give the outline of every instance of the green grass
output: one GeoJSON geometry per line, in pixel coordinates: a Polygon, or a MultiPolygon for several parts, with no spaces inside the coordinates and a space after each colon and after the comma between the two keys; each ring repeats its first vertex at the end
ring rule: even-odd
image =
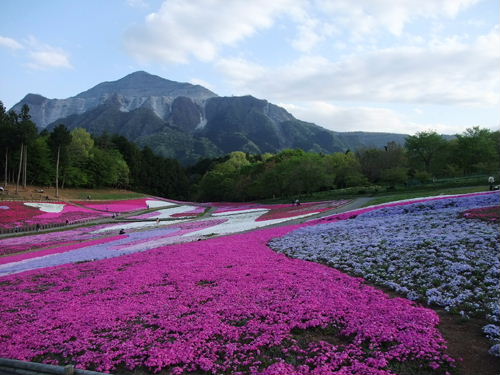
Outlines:
{"type": "Polygon", "coordinates": [[[377,196],[374,199],[367,203],[367,205],[373,205],[408,199],[423,197],[442,195],[463,194],[486,191],[489,187],[481,186],[475,186],[471,187],[447,188],[437,188],[426,190],[399,192],[391,194],[377,196]]]}
{"type": "Polygon", "coordinates": [[[296,197],[269,199],[258,201],[261,203],[271,204],[290,203],[297,198],[302,202],[320,201],[346,199],[353,199],[361,197],[370,197],[374,198],[366,205],[378,204],[407,199],[430,196],[456,194],[461,194],[485,191],[490,188],[484,184],[473,186],[456,186],[453,184],[429,184],[411,187],[399,186],[389,190],[387,187],[378,186],[356,187],[318,192],[308,195],[301,195],[296,197]]]}
{"type": "Polygon", "coordinates": [[[78,193],[76,200],[86,200],[88,195],[90,195],[92,200],[120,200],[140,198],[147,197],[147,195],[140,193],[130,192],[124,193],[126,192],[120,193],[101,193],[93,191],[88,192],[90,193],[78,193]]]}

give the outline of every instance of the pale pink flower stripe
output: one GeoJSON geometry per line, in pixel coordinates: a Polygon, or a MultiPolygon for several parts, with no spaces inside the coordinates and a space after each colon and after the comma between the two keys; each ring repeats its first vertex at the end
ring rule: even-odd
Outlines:
{"type": "Polygon", "coordinates": [[[31,252],[3,257],[0,258],[0,264],[12,263],[28,259],[37,258],[53,254],[62,253],[82,248],[114,241],[120,239],[128,237],[127,235],[118,235],[110,237],[106,237],[94,240],[82,241],[82,242],[65,245],[66,244],[59,244],[62,246],[52,247],[54,248],[43,249],[31,252]]]}
{"type": "MultiPolygon", "coordinates": [[[[197,216],[205,211],[205,207],[200,206],[188,211],[180,213],[176,213],[169,216],[175,218],[180,217],[197,216]]],[[[146,219],[156,217],[160,214],[157,212],[162,210],[160,209],[157,211],[155,211],[139,215],[128,217],[131,219],[146,219]]],[[[188,204],[192,205],[192,202],[188,204]]]]}
{"type": "Polygon", "coordinates": [[[318,213],[337,208],[342,206],[350,202],[346,200],[339,201],[321,202],[310,204],[302,204],[299,206],[293,206],[287,205],[282,208],[274,208],[260,217],[255,221],[261,221],[277,219],[284,218],[291,218],[295,216],[311,213],[318,213]]]}
{"type": "Polygon", "coordinates": [[[137,245],[147,244],[149,248],[154,248],[157,241],[160,245],[157,246],[164,245],[161,240],[172,237],[178,237],[179,242],[182,242],[181,236],[193,232],[223,223],[227,221],[227,219],[219,219],[215,220],[198,221],[189,223],[181,223],[171,227],[174,229],[172,232],[162,235],[156,236],[152,236],[148,238],[131,241],[127,243],[119,245],[114,246],[112,250],[130,249],[139,246],[137,245]]]}
{"type": "Polygon", "coordinates": [[[47,233],[43,233],[14,237],[0,239],[0,255],[5,255],[17,252],[36,249],[78,241],[93,239],[97,236],[91,232],[109,226],[101,224],[89,227],[78,228],[69,230],[47,233]]]}
{"type": "Polygon", "coordinates": [[[140,253],[88,263],[68,265],[7,276],[0,278],[0,312],[3,323],[0,327],[0,356],[25,360],[42,359],[46,362],[56,362],[57,357],[80,367],[108,371],[120,366],[132,369],[142,366],[153,370],[170,369],[173,375],[188,372],[268,374],[368,374],[389,375],[388,362],[423,361],[423,369],[438,368],[452,361],[443,352],[446,344],[436,327],[440,317],[431,310],[417,306],[403,298],[391,298],[381,291],[364,284],[362,278],[354,278],[326,266],[287,257],[273,252],[265,245],[272,239],[301,226],[294,225],[164,247],[140,253]],[[309,342],[293,335],[312,327],[337,329],[343,340],[336,344],[320,341],[309,342]]]}
{"type": "Polygon", "coordinates": [[[111,201],[84,201],[74,202],[80,205],[94,209],[109,212],[124,212],[135,211],[144,209],[148,209],[146,202],[148,200],[157,200],[150,198],[142,198],[138,199],[121,200],[111,201]]]}
{"type": "Polygon", "coordinates": [[[196,207],[195,209],[181,213],[172,214],[171,217],[178,217],[193,216],[197,216],[205,211],[205,207],[203,207],[199,206],[201,207],[196,207]]]}
{"type": "Polygon", "coordinates": [[[261,204],[257,203],[219,202],[215,202],[205,203],[204,205],[215,207],[214,213],[220,213],[237,211],[249,209],[256,209],[254,208],[263,209],[275,210],[304,208],[321,205],[330,204],[335,206],[342,205],[348,202],[343,200],[342,201],[314,202],[307,202],[303,203],[299,206],[295,206],[291,203],[287,204],[261,204]]]}

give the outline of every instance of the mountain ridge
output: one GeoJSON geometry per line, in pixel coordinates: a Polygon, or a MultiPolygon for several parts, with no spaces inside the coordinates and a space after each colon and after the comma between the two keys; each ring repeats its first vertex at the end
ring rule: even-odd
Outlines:
{"type": "Polygon", "coordinates": [[[116,133],[145,146],[151,146],[155,152],[168,157],[175,157],[185,164],[191,164],[204,157],[217,157],[233,151],[243,151],[251,153],[278,152],[287,148],[295,148],[324,153],[343,152],[369,146],[382,147],[391,141],[404,142],[405,134],[356,132],[335,132],[314,124],[297,119],[285,109],[267,101],[250,95],[242,96],[222,97],[199,85],[172,81],[139,70],[115,81],[102,82],[68,99],[49,99],[37,94],[29,94],[12,108],[18,112],[23,104],[29,104],[32,118],[39,128],[51,129],[62,122],[70,129],[81,127],[95,134],[116,133]]]}

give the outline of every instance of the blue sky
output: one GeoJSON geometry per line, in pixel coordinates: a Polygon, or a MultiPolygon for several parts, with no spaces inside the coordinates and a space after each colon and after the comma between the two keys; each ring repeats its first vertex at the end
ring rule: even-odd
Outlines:
{"type": "Polygon", "coordinates": [[[428,129],[452,135],[475,125],[498,130],[500,122],[500,57],[499,2],[495,0],[310,0],[55,0],[44,1],[22,0],[3,0],[0,18],[0,99],[8,109],[29,93],[37,93],[50,98],[68,98],[103,81],[113,81],[139,69],[171,80],[201,84],[221,95],[252,95],[285,107],[298,118],[338,131],[371,131],[411,133],[428,129]]]}

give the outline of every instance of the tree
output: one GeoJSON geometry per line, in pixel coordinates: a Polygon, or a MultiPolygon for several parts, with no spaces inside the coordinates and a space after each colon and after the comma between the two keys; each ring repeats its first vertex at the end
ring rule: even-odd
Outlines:
{"type": "Polygon", "coordinates": [[[357,151],[356,155],[360,163],[362,173],[372,182],[376,183],[380,181],[385,171],[389,169],[402,168],[406,167],[407,163],[405,149],[395,142],[390,142],[382,149],[374,148],[362,149],[357,151]]]}
{"type": "Polygon", "coordinates": [[[18,133],[18,139],[21,144],[20,161],[20,166],[19,170],[17,183],[16,188],[16,194],[19,183],[19,177],[22,171],[23,179],[23,187],[26,188],[27,176],[27,170],[28,148],[32,145],[36,138],[38,133],[36,126],[31,120],[31,116],[29,113],[29,106],[26,104],[24,104],[21,109],[19,116],[19,122],[17,126],[16,132],[18,133]]]}
{"type": "Polygon", "coordinates": [[[92,157],[90,161],[91,183],[93,187],[109,186],[112,187],[122,187],[128,184],[128,180],[129,170],[127,165],[121,154],[116,150],[108,150],[95,147],[92,151],[92,157]]]}
{"type": "Polygon", "coordinates": [[[65,180],[68,186],[88,186],[90,183],[90,177],[88,171],[88,164],[91,157],[91,153],[94,146],[94,140],[91,135],[84,128],[76,128],[71,131],[71,141],[67,148],[68,156],[68,164],[65,171],[65,180]]]}
{"type": "Polygon", "coordinates": [[[498,170],[499,155],[498,144],[498,135],[488,129],[483,129],[476,127],[466,129],[466,131],[458,136],[454,144],[453,159],[457,164],[464,174],[477,173],[491,173],[498,170]]]}
{"type": "Polygon", "coordinates": [[[365,185],[367,181],[366,177],[361,172],[361,167],[358,159],[355,154],[350,152],[348,153],[336,153],[326,156],[325,160],[327,164],[328,172],[333,176],[335,184],[337,188],[342,188],[365,185]]]}
{"type": "MultiPolygon", "coordinates": [[[[14,139],[14,125],[13,121],[14,117],[12,114],[6,112],[6,110],[2,102],[0,100],[0,150],[3,150],[2,155],[4,155],[3,161],[4,177],[4,187],[6,188],[8,185],[8,170],[9,150],[12,148],[14,139]]],[[[18,115],[15,115],[16,120],[18,115]]]]}
{"type": "Polygon", "coordinates": [[[446,152],[447,142],[442,136],[433,131],[425,131],[416,133],[416,135],[407,137],[405,144],[410,159],[418,169],[420,163],[422,164],[425,171],[429,173],[435,172],[434,164],[440,159],[443,160],[446,152]]]}
{"type": "Polygon", "coordinates": [[[51,159],[51,152],[48,143],[48,136],[40,136],[36,138],[31,147],[31,153],[33,156],[30,163],[30,169],[28,169],[28,175],[31,181],[38,184],[45,185],[50,185],[54,177],[54,171],[51,159]]]}
{"type": "Polygon", "coordinates": [[[55,181],[56,193],[56,197],[59,197],[59,175],[60,161],[63,161],[62,165],[65,166],[67,162],[68,158],[67,149],[72,139],[71,134],[64,124],[59,124],[52,132],[49,137],[49,145],[56,160],[56,174],[55,181]]]}

